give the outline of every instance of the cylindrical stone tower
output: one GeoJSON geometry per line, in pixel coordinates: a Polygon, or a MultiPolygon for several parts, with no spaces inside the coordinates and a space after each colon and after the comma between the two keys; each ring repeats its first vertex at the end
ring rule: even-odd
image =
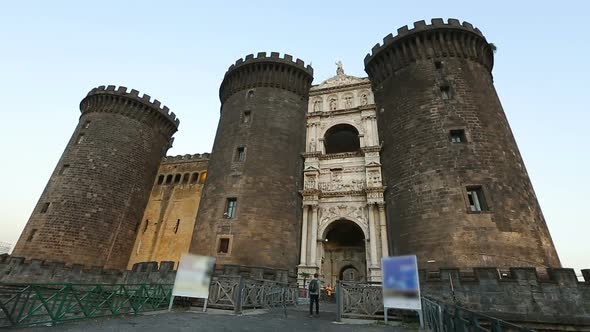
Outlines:
{"type": "Polygon", "coordinates": [[[136,230],[141,220],[162,157],[170,146],[173,134],[177,129],[179,122],[166,106],[162,108],[158,100],[150,101],[150,96],[139,97],[138,91],[127,92],[125,87],[101,86],[90,91],[80,105],[81,115],[79,123],[14,249],[13,255],[33,259],[60,261],[70,264],[83,264],[90,266],[125,269],[134,243],[136,230]]]}
{"type": "Polygon", "coordinates": [[[277,269],[294,269],[298,263],[299,233],[301,220],[302,156],[305,146],[306,115],[309,91],[313,77],[313,69],[298,58],[295,63],[290,55],[280,58],[278,53],[271,53],[270,58],[263,52],[239,60],[228,69],[220,88],[221,114],[208,169],[208,178],[204,187],[190,250],[194,254],[216,256],[218,265],[236,265],[277,269]]]}
{"type": "Polygon", "coordinates": [[[382,46],[376,45],[365,59],[365,67],[373,86],[378,112],[379,135],[384,144],[381,154],[384,177],[387,187],[386,196],[388,226],[393,255],[417,254],[421,268],[493,266],[504,267],[512,266],[560,267],[559,260],[527,172],[494,87],[491,72],[493,65],[493,45],[489,44],[480,31],[467,22],[460,24],[458,20],[433,19],[431,26],[422,21],[414,23],[414,29],[400,28],[397,36],[387,35],[382,46]]]}

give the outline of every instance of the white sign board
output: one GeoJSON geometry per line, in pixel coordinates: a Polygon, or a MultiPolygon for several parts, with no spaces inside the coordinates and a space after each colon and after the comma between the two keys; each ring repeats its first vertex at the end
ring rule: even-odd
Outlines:
{"type": "Polygon", "coordinates": [[[385,308],[392,308],[416,310],[421,310],[421,302],[417,263],[417,259],[414,254],[409,256],[404,256],[386,257],[382,258],[383,286],[383,300],[385,308]]]}
{"type": "Polygon", "coordinates": [[[209,287],[214,270],[215,258],[206,256],[201,256],[190,254],[183,254],[180,260],[175,279],[172,296],[176,296],[196,298],[203,298],[207,299],[209,294],[209,287]]]}

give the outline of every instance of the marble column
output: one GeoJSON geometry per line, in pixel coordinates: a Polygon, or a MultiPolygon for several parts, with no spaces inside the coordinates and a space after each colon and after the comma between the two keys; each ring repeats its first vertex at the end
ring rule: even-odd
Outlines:
{"type": "Polygon", "coordinates": [[[310,250],[310,266],[318,266],[316,265],[317,255],[317,231],[318,223],[317,219],[318,209],[317,205],[313,205],[312,208],[312,219],[311,223],[312,228],[312,232],[310,240],[311,249],[310,250]]]}
{"type": "Polygon", "coordinates": [[[308,214],[308,206],[304,204],[303,209],[302,227],[301,246],[301,254],[300,265],[304,266],[307,265],[307,228],[308,220],[307,222],[308,214]]]}
{"type": "Polygon", "coordinates": [[[381,241],[382,249],[382,257],[386,257],[389,256],[388,245],[388,239],[386,223],[385,209],[385,205],[382,203],[378,205],[379,212],[380,226],[381,241]]]}
{"type": "Polygon", "coordinates": [[[377,241],[375,225],[374,210],[374,204],[368,204],[369,233],[370,253],[370,267],[378,267],[377,256],[377,248],[376,243],[377,241]]]}

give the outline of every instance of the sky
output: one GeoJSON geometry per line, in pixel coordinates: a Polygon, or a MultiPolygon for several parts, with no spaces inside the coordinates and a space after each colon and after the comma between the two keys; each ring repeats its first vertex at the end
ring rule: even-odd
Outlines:
{"type": "Polygon", "coordinates": [[[590,72],[590,28],[587,24],[590,2],[584,1],[362,1],[120,1],[0,1],[0,145],[0,242],[16,242],[68,141],[78,121],[79,103],[91,88],[101,85],[122,85],[150,95],[169,107],[181,120],[170,155],[201,153],[211,150],[219,115],[218,89],[227,68],[238,59],[250,53],[277,51],[300,58],[314,67],[314,84],[335,75],[335,60],[342,60],[346,74],[364,77],[363,59],[373,46],[398,28],[422,19],[455,18],[475,24],[497,48],[493,73],[496,88],[538,197],[563,266],[577,269],[590,267],[590,252],[587,240],[590,233],[590,215],[585,209],[590,191],[590,139],[587,82],[590,72]]]}

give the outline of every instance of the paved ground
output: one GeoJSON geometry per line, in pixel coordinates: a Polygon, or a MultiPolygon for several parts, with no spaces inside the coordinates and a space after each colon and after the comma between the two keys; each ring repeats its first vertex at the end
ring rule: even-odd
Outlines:
{"type": "Polygon", "coordinates": [[[113,318],[105,318],[66,323],[53,327],[39,327],[20,329],[24,332],[33,331],[51,332],[56,331],[82,331],[86,332],[103,331],[140,331],[144,332],[155,331],[253,331],[257,332],[272,331],[351,331],[367,332],[380,331],[412,331],[412,329],[404,328],[397,326],[388,326],[382,323],[370,323],[361,324],[357,321],[349,321],[342,323],[335,323],[336,315],[334,305],[324,304],[319,317],[309,318],[306,306],[302,305],[295,308],[289,308],[286,318],[282,309],[258,310],[239,316],[232,315],[215,310],[211,310],[207,313],[203,313],[196,310],[189,312],[161,312],[138,316],[128,316],[113,318]]]}

